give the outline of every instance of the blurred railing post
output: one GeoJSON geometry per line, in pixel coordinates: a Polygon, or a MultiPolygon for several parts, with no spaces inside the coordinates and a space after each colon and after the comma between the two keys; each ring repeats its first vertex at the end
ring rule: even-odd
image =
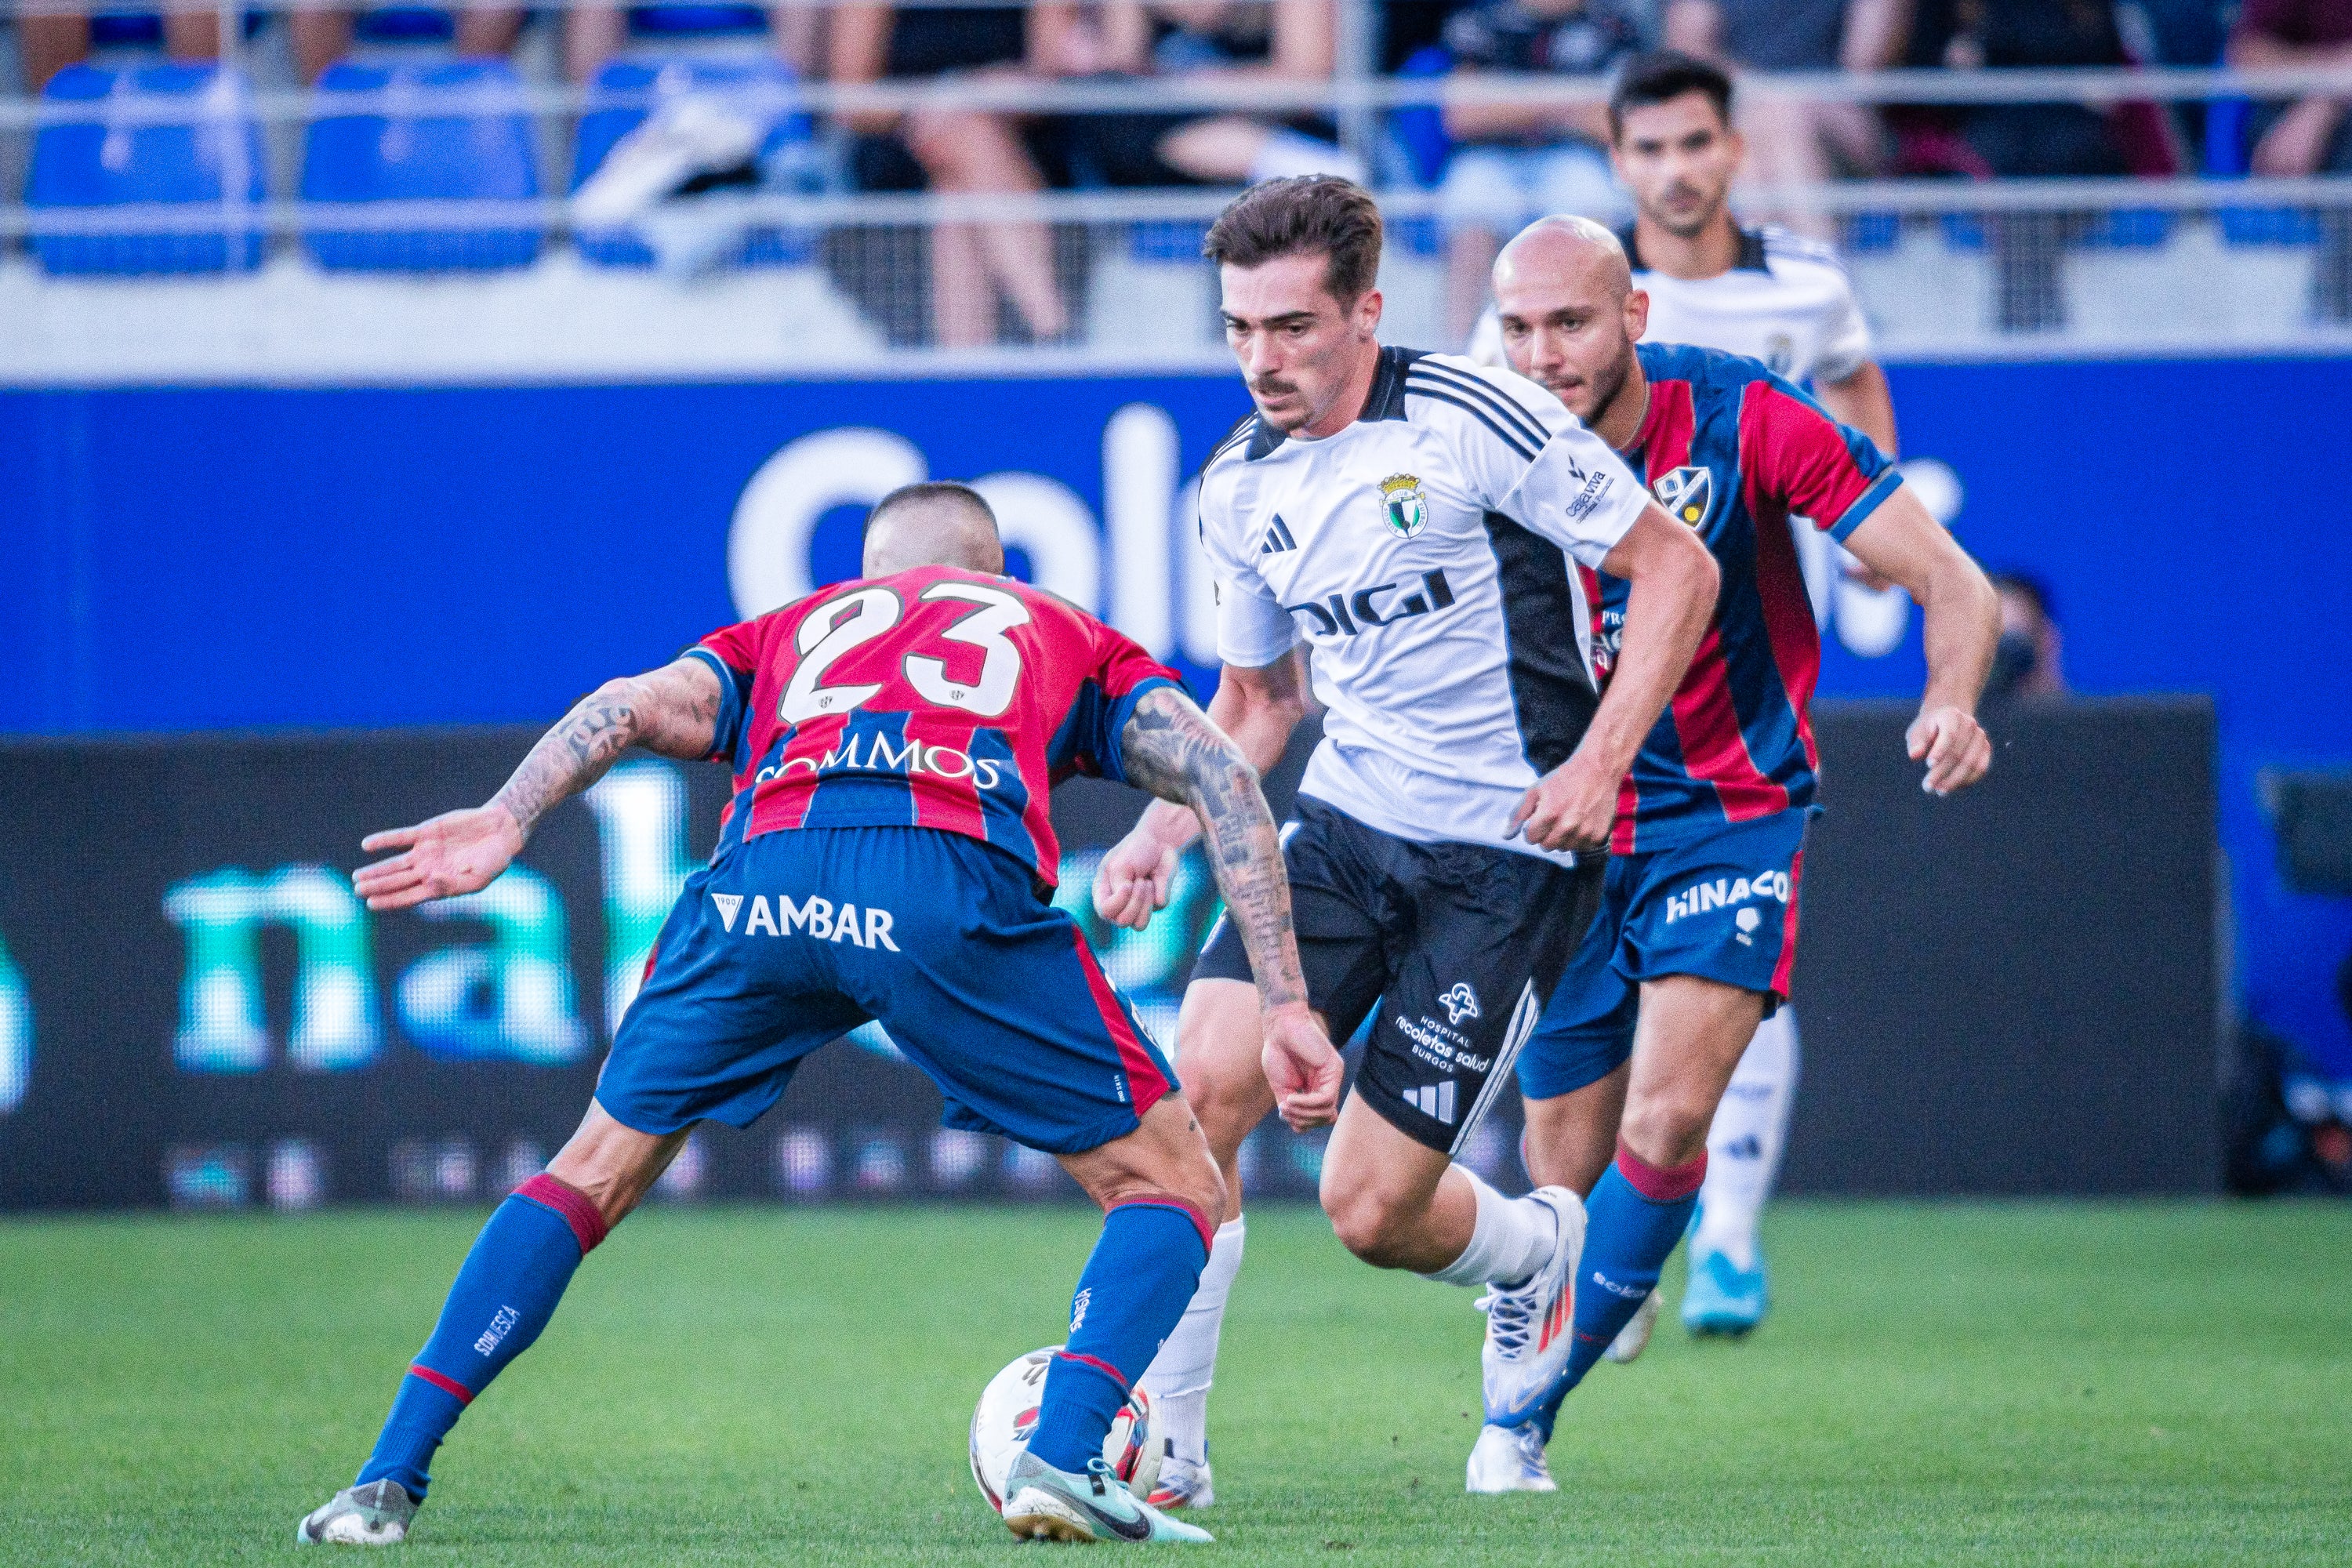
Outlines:
{"type": "Polygon", "coordinates": [[[1381,48],[1381,15],[1374,0],[1337,0],[1335,85],[1340,89],[1336,120],[1341,145],[1362,160],[1367,171],[1377,176],[1379,163],[1377,140],[1380,121],[1362,90],[1377,79],[1381,48]]]}

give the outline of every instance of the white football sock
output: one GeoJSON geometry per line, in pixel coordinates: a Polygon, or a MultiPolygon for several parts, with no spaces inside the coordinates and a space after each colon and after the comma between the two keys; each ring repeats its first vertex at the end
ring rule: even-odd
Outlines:
{"type": "Polygon", "coordinates": [[[1691,1247],[1694,1257],[1720,1251],[1743,1271],[1756,1267],[1761,1215],[1775,1181],[1785,1144],[1799,1073],[1799,1039],[1793,1013],[1785,1005],[1759,1026],[1737,1068],[1713,1121],[1708,1138],[1708,1165],[1700,1196],[1700,1219],[1691,1247]]]}
{"type": "Polygon", "coordinates": [[[1464,1166],[1454,1167],[1470,1181],[1476,1196],[1476,1219],[1473,1236],[1464,1253],[1447,1268],[1422,1276],[1439,1282],[1466,1286],[1524,1281],[1549,1262],[1559,1244],[1559,1220],[1553,1210],[1531,1198],[1508,1198],[1464,1166]]]}
{"type": "Polygon", "coordinates": [[[1192,1464],[1205,1464],[1205,1412],[1229,1291],[1242,1264],[1245,1240],[1245,1216],[1238,1216],[1219,1227],[1192,1301],[1139,1383],[1150,1400],[1153,1426],[1173,1445],[1168,1451],[1192,1464]]]}

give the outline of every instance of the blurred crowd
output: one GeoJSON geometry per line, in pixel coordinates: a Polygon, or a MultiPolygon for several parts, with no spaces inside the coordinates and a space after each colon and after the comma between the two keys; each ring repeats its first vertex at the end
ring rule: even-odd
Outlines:
{"type": "MultiPolygon", "coordinates": [[[[1195,80],[1320,85],[1335,79],[1351,18],[1370,26],[1360,57],[1387,74],[1431,79],[1431,108],[1383,117],[1373,133],[1342,139],[1330,113],[1244,114],[1195,110],[1063,115],[966,109],[842,115],[825,129],[832,183],[841,190],[1007,193],[1066,188],[1234,185],[1278,174],[1328,172],[1436,189],[1445,227],[1468,263],[1498,235],[1545,211],[1622,214],[1598,102],[1545,108],[1447,102],[1445,82],[1500,71],[1601,80],[1631,54],[1665,46],[1722,63],[1738,73],[1869,72],[1898,67],[1978,72],[2034,68],[2352,64],[2352,0],[1382,0],[1344,17],[1336,0],[1050,0],[1026,6],[835,5],[608,6],[362,9],[297,1],[274,26],[299,80],[310,83],[352,50],[419,38],[463,56],[508,55],[534,29],[542,71],[584,84],[624,50],[709,30],[780,57],[797,79],[850,84],[948,78],[1037,83],[1195,80]]],[[[1859,103],[1748,91],[1738,104],[1753,181],[1783,184],[1869,176],[2011,177],[2352,171],[2352,130],[2343,100],[2315,97],[2256,106],[2222,124],[2203,105],[2040,103],[1960,107],[1859,103]]],[[[933,232],[934,335],[941,342],[992,342],[1002,326],[1044,342],[1071,330],[1043,224],[943,225],[933,232]]],[[[15,25],[23,87],[30,92],[130,27],[177,60],[208,59],[219,49],[218,12],[19,16],[15,25]]]]}

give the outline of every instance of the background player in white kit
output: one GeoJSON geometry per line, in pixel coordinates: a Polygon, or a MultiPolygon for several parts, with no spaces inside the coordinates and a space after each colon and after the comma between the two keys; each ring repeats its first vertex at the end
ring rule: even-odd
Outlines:
{"type": "MultiPolygon", "coordinates": [[[[1360,1258],[1452,1283],[1515,1287],[1490,1318],[1484,1371],[1489,1416],[1523,1420],[1566,1363],[1571,1281],[1583,1229],[1580,1200],[1559,1187],[1508,1200],[1451,1159],[1500,1089],[1596,907],[1602,868],[1606,845],[1624,771],[1685,669],[1716,600],[1717,571],[1710,554],[1553,395],[1517,375],[1379,344],[1381,216],[1369,195],[1343,180],[1271,181],[1235,199],[1210,232],[1205,252],[1219,263],[1225,328],[1256,408],[1213,454],[1201,480],[1202,542],[1218,581],[1222,680],[1210,710],[1261,769],[1279,758],[1303,710],[1292,650],[1303,638],[1328,721],[1283,841],[1310,1006],[1344,1039],[1379,1005],[1361,1071],[1327,1149],[1320,1191],[1336,1233],[1360,1258]],[[1620,655],[1604,699],[1591,665],[1584,568],[1631,577],[1620,655]]],[[[1256,989],[1229,929],[1207,942],[1180,1015],[1179,1073],[1223,1169],[1237,1184],[1239,1146],[1274,1103],[1259,1055],[1256,989]]],[[[1193,1302],[1142,1382],[1172,1446],[1154,1495],[1166,1507],[1209,1502],[1204,1409],[1225,1299],[1241,1259],[1244,1229],[1236,1185],[1193,1302]]],[[[1105,919],[1139,929],[1166,900],[1178,854],[1196,835],[1171,814],[1150,811],[1101,865],[1095,902],[1105,919]]]]}
{"type": "MultiPolygon", "coordinates": [[[[1864,433],[1889,458],[1897,455],[1895,421],[1885,376],[1872,359],[1870,331],[1845,272],[1828,247],[1775,226],[1742,228],[1727,199],[1747,148],[1731,118],[1732,83],[1717,67],[1685,55],[1659,51],[1630,61],[1612,94],[1612,158],[1637,206],[1634,222],[1618,232],[1638,287],[1651,299],[1646,342],[1713,348],[1761,360],[1777,374],[1805,385],[1832,417],[1864,433]]],[[[1785,1005],[1760,1025],[1727,1091],[1709,1135],[1707,1172],[1690,1246],[1690,1285],[1682,1305],[1683,1322],[1694,1333],[1744,1334],[1761,1321],[1769,1303],[1759,1228],[1784,1148],[1799,1072],[1798,1022],[1785,1005]]],[[[1507,365],[1497,313],[1490,308],[1473,338],[1472,357],[1486,364],[1507,365]]],[[[1659,1298],[1654,1294],[1610,1354],[1621,1362],[1639,1354],[1656,1316],[1659,1298]]],[[[1894,591],[1836,546],[1821,558],[1838,563],[1873,589],[1894,591]]],[[[1817,607],[1827,584],[1814,584],[1817,607]]]]}

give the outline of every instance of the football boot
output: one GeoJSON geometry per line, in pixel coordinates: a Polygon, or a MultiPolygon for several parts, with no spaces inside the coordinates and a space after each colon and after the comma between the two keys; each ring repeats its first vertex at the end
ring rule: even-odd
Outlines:
{"type": "Polygon", "coordinates": [[[1130,1493],[1107,1462],[1098,1457],[1090,1458],[1085,1472],[1074,1473],[1055,1468],[1024,1449],[1014,1462],[1007,1479],[1003,1521],[1017,1538],[1079,1542],[1108,1541],[1138,1543],[1209,1542],[1214,1538],[1206,1531],[1171,1518],[1130,1493]]]}
{"type": "Polygon", "coordinates": [[[1488,1315],[1482,1357],[1482,1381],[1486,1419],[1490,1425],[1514,1428],[1528,1419],[1565,1369],[1571,1346],[1576,1275],[1585,1231],[1585,1210],[1577,1195],[1565,1187],[1547,1186],[1529,1195],[1553,1210],[1558,1225],[1558,1241],[1550,1259],[1528,1279],[1515,1287],[1493,1286],[1475,1304],[1488,1315]]]}
{"type": "Polygon", "coordinates": [[[1760,1254],[1751,1268],[1740,1269],[1725,1252],[1710,1252],[1694,1258],[1680,1312],[1685,1328],[1695,1336],[1742,1337],[1759,1325],[1766,1314],[1768,1303],[1766,1275],[1760,1254]]]}
{"type": "Polygon", "coordinates": [[[1507,1427],[1489,1423],[1482,1427],[1467,1463],[1466,1489],[1471,1494],[1497,1494],[1512,1492],[1552,1492],[1558,1488],[1549,1470],[1541,1431],[1534,1421],[1517,1426],[1507,1427]]]}
{"type": "Polygon", "coordinates": [[[345,1489],[298,1523],[297,1545],[325,1543],[379,1546],[401,1544],[421,1504],[397,1482],[387,1479],[345,1489]]]}

